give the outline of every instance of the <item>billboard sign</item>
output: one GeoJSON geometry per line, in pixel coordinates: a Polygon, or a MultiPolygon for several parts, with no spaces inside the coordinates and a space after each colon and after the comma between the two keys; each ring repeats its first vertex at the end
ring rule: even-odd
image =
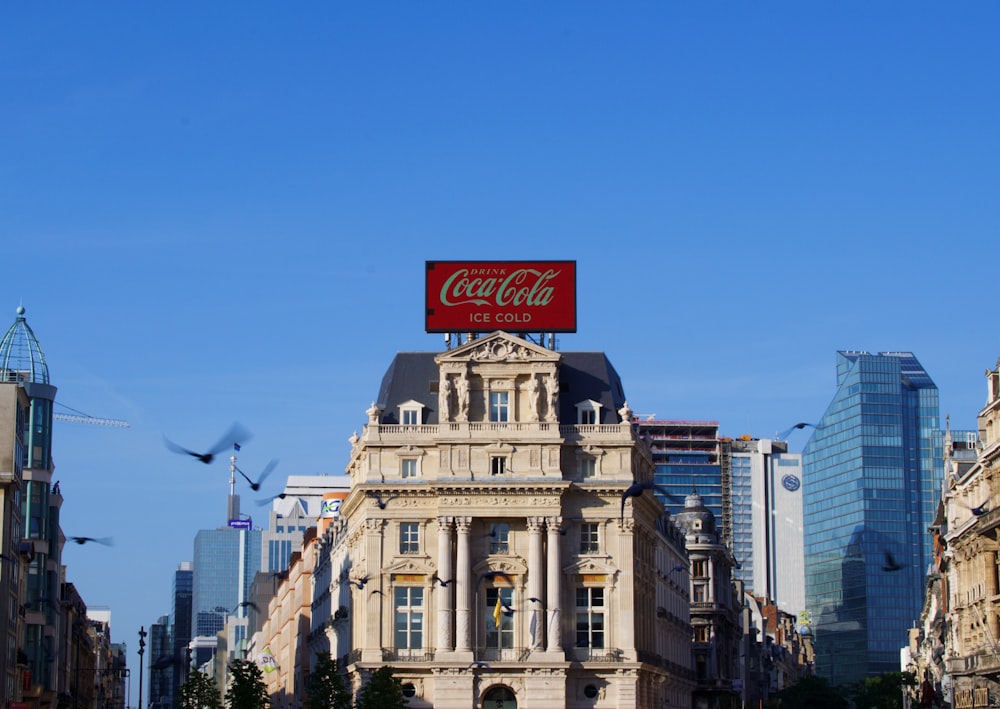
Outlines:
{"type": "Polygon", "coordinates": [[[576,265],[574,261],[426,261],[425,326],[426,332],[490,332],[496,330],[515,332],[576,332],[576,265]]]}
{"type": "Polygon", "coordinates": [[[228,521],[228,526],[235,529],[248,530],[252,530],[252,520],[248,518],[249,519],[232,519],[228,521]]]}

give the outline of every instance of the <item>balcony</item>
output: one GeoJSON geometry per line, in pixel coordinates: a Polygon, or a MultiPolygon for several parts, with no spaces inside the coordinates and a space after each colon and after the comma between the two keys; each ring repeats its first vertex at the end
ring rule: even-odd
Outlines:
{"type": "Polygon", "coordinates": [[[425,650],[395,649],[384,648],[382,651],[382,659],[386,662],[411,663],[432,662],[434,658],[434,652],[425,650]]]}

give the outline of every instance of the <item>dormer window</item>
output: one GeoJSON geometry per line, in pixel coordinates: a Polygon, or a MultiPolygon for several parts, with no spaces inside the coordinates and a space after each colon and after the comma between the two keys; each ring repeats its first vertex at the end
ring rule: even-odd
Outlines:
{"type": "Polygon", "coordinates": [[[424,405],[417,401],[413,400],[409,400],[399,405],[399,416],[400,424],[406,426],[417,426],[423,424],[423,411],[424,405]]]}
{"type": "Polygon", "coordinates": [[[595,425],[599,422],[600,414],[601,404],[592,400],[587,400],[576,404],[577,414],[577,425],[595,425]]]}

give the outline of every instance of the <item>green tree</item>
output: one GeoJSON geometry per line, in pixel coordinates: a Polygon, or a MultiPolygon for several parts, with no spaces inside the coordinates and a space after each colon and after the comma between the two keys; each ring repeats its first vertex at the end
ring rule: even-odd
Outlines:
{"type": "Polygon", "coordinates": [[[813,675],[805,675],[796,684],[781,691],[775,696],[776,702],[771,705],[776,706],[787,709],[810,707],[808,709],[846,709],[848,702],[825,678],[813,675]]]}
{"type": "Polygon", "coordinates": [[[336,663],[328,652],[318,653],[316,664],[309,678],[307,689],[307,709],[351,709],[352,703],[352,698],[343,678],[337,669],[336,663]]]}
{"type": "Polygon", "coordinates": [[[360,691],[354,709],[401,709],[407,707],[407,701],[403,693],[401,681],[393,675],[393,669],[388,666],[383,666],[374,672],[369,681],[360,691]]]}
{"type": "Polygon", "coordinates": [[[852,687],[851,695],[858,709],[903,709],[903,689],[911,690],[916,684],[915,676],[911,673],[892,672],[866,678],[852,687]]]}
{"type": "Polygon", "coordinates": [[[180,709],[223,709],[222,699],[214,681],[200,670],[194,670],[189,675],[180,689],[180,700],[179,705],[180,709]]]}
{"type": "Polygon", "coordinates": [[[261,669],[254,662],[245,660],[235,660],[228,665],[230,677],[229,685],[225,695],[226,705],[231,709],[269,709],[270,705],[269,698],[261,669]]]}

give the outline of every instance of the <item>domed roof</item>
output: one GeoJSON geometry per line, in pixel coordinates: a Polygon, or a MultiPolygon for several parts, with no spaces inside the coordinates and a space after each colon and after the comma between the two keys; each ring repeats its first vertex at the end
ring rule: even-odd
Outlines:
{"type": "Polygon", "coordinates": [[[677,513],[674,517],[676,524],[689,532],[696,530],[701,533],[714,534],[716,521],[713,513],[705,506],[702,498],[695,490],[685,497],[684,509],[677,513]],[[701,523],[698,525],[694,525],[695,520],[701,523]]]}
{"type": "Polygon", "coordinates": [[[25,309],[19,305],[16,311],[17,318],[0,341],[0,380],[49,384],[49,375],[44,353],[39,342],[24,317],[25,309]]]}

